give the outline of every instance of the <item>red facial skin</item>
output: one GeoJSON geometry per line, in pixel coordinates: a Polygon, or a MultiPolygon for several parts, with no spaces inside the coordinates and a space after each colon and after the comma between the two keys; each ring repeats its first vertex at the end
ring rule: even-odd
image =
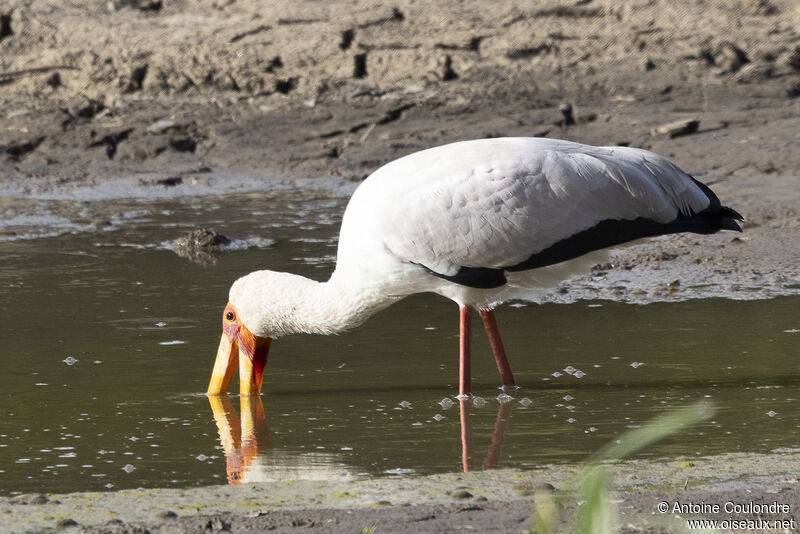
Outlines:
{"type": "Polygon", "coordinates": [[[240,321],[238,312],[234,306],[229,302],[224,309],[222,324],[224,333],[232,343],[238,343],[240,350],[246,354],[252,363],[254,370],[254,381],[260,386],[263,377],[263,373],[267,360],[271,339],[269,338],[261,338],[251,333],[244,324],[240,321]]]}

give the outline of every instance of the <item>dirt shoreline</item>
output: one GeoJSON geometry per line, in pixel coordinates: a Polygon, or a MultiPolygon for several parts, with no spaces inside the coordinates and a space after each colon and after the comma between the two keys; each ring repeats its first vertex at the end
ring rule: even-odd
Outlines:
{"type": "MultiPolygon", "coordinates": [[[[504,469],[467,473],[369,479],[314,481],[303,480],[183,489],[141,489],[102,493],[78,493],[59,495],[32,495],[0,500],[1,533],[40,531],[71,525],[86,534],[217,532],[295,532],[310,528],[323,532],[350,533],[376,525],[376,532],[457,532],[468,530],[483,532],[527,532],[536,498],[542,499],[542,492],[564,501],[562,527],[574,518],[576,498],[571,494],[580,465],[544,465],[533,471],[504,469]]],[[[800,519],[800,481],[797,477],[800,450],[794,449],[761,454],[741,453],[663,461],[636,460],[607,465],[616,491],[614,498],[623,532],[673,532],[687,519],[800,519]],[[789,506],[789,512],[761,513],[693,513],[659,512],[656,506],[662,502],[719,504],[776,503],[789,506]]]]}
{"type": "MultiPolygon", "coordinates": [[[[274,2],[257,4],[121,1],[54,7],[44,2],[13,0],[4,11],[6,30],[0,44],[0,100],[4,118],[0,133],[0,183],[5,211],[12,212],[33,198],[72,195],[74,204],[59,205],[60,215],[77,220],[92,207],[92,191],[122,176],[134,179],[128,195],[149,198],[167,189],[174,195],[190,195],[210,180],[231,184],[244,175],[268,189],[277,176],[286,181],[338,176],[357,182],[386,162],[410,152],[456,140],[494,136],[550,136],[594,144],[622,144],[652,149],[712,186],[725,203],[745,215],[744,235],[673,236],[636,246],[573,286],[584,297],[647,302],[665,297],[763,298],[800,292],[800,265],[796,243],[800,234],[800,188],[798,184],[800,120],[800,6],[790,0],[751,2],[630,2],[620,5],[592,1],[566,7],[556,3],[532,7],[508,0],[489,13],[476,3],[436,3],[420,5],[407,0],[379,6],[363,2],[274,2]],[[696,132],[675,137],[652,134],[653,127],[689,118],[700,120],[696,132]]],[[[5,241],[25,232],[3,230],[5,241]]]]}
{"type": "MultiPolygon", "coordinates": [[[[9,0],[0,10],[0,192],[0,216],[34,200],[71,194],[74,203],[59,206],[65,216],[77,218],[93,205],[92,190],[121,178],[133,179],[130,195],[148,198],[165,189],[190,196],[208,177],[223,183],[243,174],[268,188],[276,175],[287,182],[339,176],[356,183],[385,162],[414,151],[455,140],[499,136],[549,136],[593,144],[638,146],[662,154],[714,189],[725,203],[745,215],[743,235],[672,236],[633,246],[574,285],[594,291],[595,298],[625,300],[714,296],[757,298],[800,293],[800,43],[800,6],[794,0],[714,1],[543,2],[535,4],[501,0],[490,11],[478,0],[463,2],[272,1],[266,2],[95,0],[67,6],[40,0],[9,0]],[[673,137],[651,133],[654,127],[689,118],[700,120],[695,132],[673,137]]],[[[530,473],[503,471],[426,478],[355,482],[381,489],[363,502],[329,496],[358,489],[333,483],[319,490],[299,480],[297,486],[162,490],[48,497],[62,504],[28,505],[0,503],[0,532],[19,521],[28,529],[55,529],[59,520],[75,519],[82,528],[109,520],[85,511],[113,501],[126,524],[87,528],[84,532],[247,532],[275,528],[277,533],[320,525],[333,532],[350,532],[376,524],[379,532],[446,532],[471,527],[483,532],[527,529],[532,499],[515,493],[514,484],[543,474],[556,488],[574,468],[561,466],[530,473]],[[236,512],[233,516],[158,518],[182,495],[210,513],[236,512]],[[463,484],[473,496],[466,504],[445,493],[463,484]],[[392,506],[379,505],[382,495],[398,495],[402,488],[420,497],[388,498],[392,506]],[[296,487],[308,487],[307,500],[293,498],[296,487]],[[135,516],[146,501],[153,515],[135,516]]],[[[797,453],[778,452],[762,455],[725,456],[708,460],[708,475],[695,475],[673,462],[625,463],[644,482],[621,488],[623,532],[660,532],[659,527],[645,524],[657,500],[676,500],[688,475],[692,498],[723,502],[730,499],[786,500],[795,514],[799,508],[797,479],[782,475],[798,469],[797,453]],[[713,482],[713,474],[749,465],[726,482],[713,482]],[[663,474],[666,468],[681,474],[678,481],[663,474]]]]}

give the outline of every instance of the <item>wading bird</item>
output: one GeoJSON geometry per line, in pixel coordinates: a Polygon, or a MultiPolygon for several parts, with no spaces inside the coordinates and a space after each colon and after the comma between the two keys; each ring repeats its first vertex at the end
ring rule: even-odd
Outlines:
{"type": "Polygon", "coordinates": [[[570,274],[590,267],[603,249],[645,237],[684,232],[710,234],[722,230],[742,231],[736,221],[743,219],[735,210],[722,206],[714,192],[657,154],[629,147],[597,147],[551,139],[529,138],[498,138],[460,142],[420,151],[391,162],[371,174],[355,191],[345,211],[340,232],[336,268],[327,283],[292,274],[265,270],[253,272],[234,282],[223,315],[223,332],[207,393],[224,394],[239,367],[241,395],[259,394],[271,340],[293,333],[334,334],[362,324],[372,314],[413,293],[434,292],[455,301],[460,308],[459,395],[471,394],[470,349],[472,309],[480,311],[504,386],[516,385],[505,353],[493,309],[503,302],[537,288],[551,287],[570,274]]]}

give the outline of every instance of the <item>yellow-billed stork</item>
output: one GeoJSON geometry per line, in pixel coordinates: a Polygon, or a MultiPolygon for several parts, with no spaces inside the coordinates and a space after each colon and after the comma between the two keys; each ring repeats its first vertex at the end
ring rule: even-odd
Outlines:
{"type": "Polygon", "coordinates": [[[455,301],[460,307],[460,395],[471,394],[470,356],[471,312],[477,308],[483,320],[504,386],[516,386],[492,311],[497,306],[534,288],[551,287],[568,275],[590,266],[597,257],[587,254],[641,238],[683,232],[710,234],[722,230],[741,231],[738,212],[721,205],[713,191],[662,157],[646,150],[624,147],[597,147],[560,140],[536,138],[497,138],[459,142],[417,152],[388,163],[369,176],[355,191],[346,209],[341,226],[335,271],[326,283],[292,274],[265,270],[250,273],[234,282],[223,315],[223,332],[208,394],[224,394],[239,366],[242,395],[259,394],[271,340],[293,333],[333,334],[358,326],[374,313],[411,294],[431,291],[455,301]]]}

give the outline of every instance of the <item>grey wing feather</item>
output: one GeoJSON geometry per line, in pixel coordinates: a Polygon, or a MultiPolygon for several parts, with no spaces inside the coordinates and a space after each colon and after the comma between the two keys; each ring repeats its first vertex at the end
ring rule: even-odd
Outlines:
{"type": "Polygon", "coordinates": [[[433,271],[448,276],[455,275],[460,267],[485,267],[498,268],[514,265],[557,242],[609,219],[635,219],[641,217],[664,223],[674,220],[679,213],[690,214],[700,212],[709,205],[709,199],[691,178],[671,163],[648,151],[623,147],[611,148],[566,144],[558,150],[537,150],[530,153],[516,153],[491,165],[459,169],[451,164],[449,174],[408,179],[402,194],[403,202],[394,197],[384,205],[384,242],[389,251],[407,261],[420,264],[433,271]]]}

